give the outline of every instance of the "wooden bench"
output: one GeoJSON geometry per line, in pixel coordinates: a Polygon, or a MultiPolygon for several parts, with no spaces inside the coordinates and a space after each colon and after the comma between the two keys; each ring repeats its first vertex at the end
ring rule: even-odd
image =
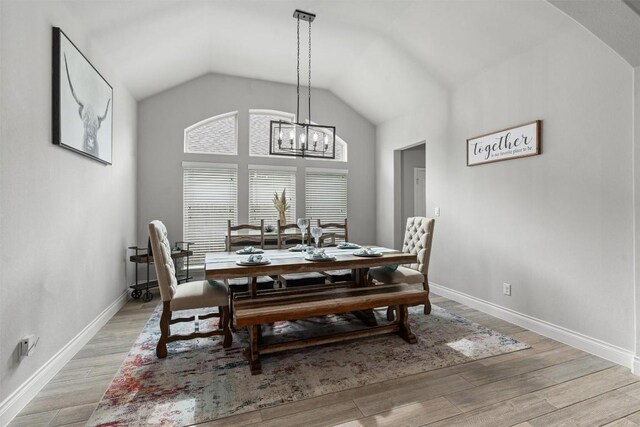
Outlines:
{"type": "Polygon", "coordinates": [[[396,333],[409,343],[416,343],[416,338],[409,328],[407,305],[424,303],[428,297],[428,291],[413,288],[406,284],[396,284],[367,287],[347,287],[281,294],[276,293],[261,295],[256,298],[236,300],[235,305],[236,326],[249,329],[250,346],[244,353],[249,360],[252,374],[261,374],[260,355],[359,338],[391,333],[396,333]],[[351,331],[330,335],[273,344],[262,344],[261,339],[261,325],[279,321],[298,320],[318,316],[365,310],[388,306],[397,306],[399,314],[396,321],[388,325],[377,326],[355,331],[351,331]]]}

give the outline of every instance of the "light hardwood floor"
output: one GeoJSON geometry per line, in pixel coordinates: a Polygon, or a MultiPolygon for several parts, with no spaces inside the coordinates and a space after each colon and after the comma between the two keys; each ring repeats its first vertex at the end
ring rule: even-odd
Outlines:
{"type": "MultiPolygon", "coordinates": [[[[201,424],[199,426],[345,426],[508,426],[515,425],[519,427],[573,425],[640,426],[640,377],[635,376],[627,369],[447,299],[433,295],[433,303],[486,326],[507,334],[531,345],[530,349],[387,381],[201,424]]],[[[84,426],[159,300],[157,295],[151,303],[131,301],[77,354],[13,421],[9,426],[84,426]]]]}

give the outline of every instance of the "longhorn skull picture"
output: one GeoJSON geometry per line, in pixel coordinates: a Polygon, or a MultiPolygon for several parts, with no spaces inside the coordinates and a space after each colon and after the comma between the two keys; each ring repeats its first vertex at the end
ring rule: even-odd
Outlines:
{"type": "Polygon", "coordinates": [[[54,144],[60,145],[93,158],[107,164],[111,164],[112,137],[111,133],[112,111],[112,88],[77,48],[60,29],[54,27],[53,39],[54,59],[53,64],[54,68],[53,105],[54,112],[53,135],[54,144]]]}
{"type": "Polygon", "coordinates": [[[98,116],[93,106],[87,103],[86,105],[79,99],[74,90],[71,78],[69,74],[66,53],[64,56],[66,73],[72,95],[78,105],[78,113],[84,127],[83,144],[84,151],[97,157],[99,156],[99,149],[97,137],[97,133],[102,123],[106,117],[109,108],[110,98],[107,102],[103,116],[98,116]]]}

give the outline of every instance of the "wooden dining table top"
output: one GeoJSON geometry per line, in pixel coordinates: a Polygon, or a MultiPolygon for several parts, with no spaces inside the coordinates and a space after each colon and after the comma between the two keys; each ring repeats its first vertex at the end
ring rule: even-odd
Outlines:
{"type": "Polygon", "coordinates": [[[335,247],[324,248],[327,255],[337,257],[332,261],[309,261],[304,258],[305,252],[295,252],[284,249],[267,249],[261,254],[271,260],[270,264],[263,265],[241,266],[236,264],[236,260],[245,260],[249,255],[241,255],[234,252],[219,252],[207,253],[205,257],[205,279],[224,279],[273,275],[347,269],[366,269],[379,266],[408,264],[417,262],[416,255],[382,247],[372,247],[384,255],[377,257],[365,257],[353,255],[356,249],[339,249],[335,247]]]}

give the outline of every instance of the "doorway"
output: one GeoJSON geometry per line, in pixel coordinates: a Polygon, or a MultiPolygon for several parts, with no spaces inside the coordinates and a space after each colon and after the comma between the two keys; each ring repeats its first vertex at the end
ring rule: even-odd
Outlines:
{"type": "Polygon", "coordinates": [[[414,212],[413,216],[417,216],[426,217],[426,170],[423,166],[422,168],[414,168],[414,212]]]}
{"type": "Polygon", "coordinates": [[[399,160],[398,164],[400,173],[396,175],[396,187],[399,191],[400,195],[399,220],[397,224],[398,232],[396,233],[395,246],[400,250],[403,242],[407,218],[415,216],[426,216],[426,147],[424,142],[399,150],[399,160]]]}

